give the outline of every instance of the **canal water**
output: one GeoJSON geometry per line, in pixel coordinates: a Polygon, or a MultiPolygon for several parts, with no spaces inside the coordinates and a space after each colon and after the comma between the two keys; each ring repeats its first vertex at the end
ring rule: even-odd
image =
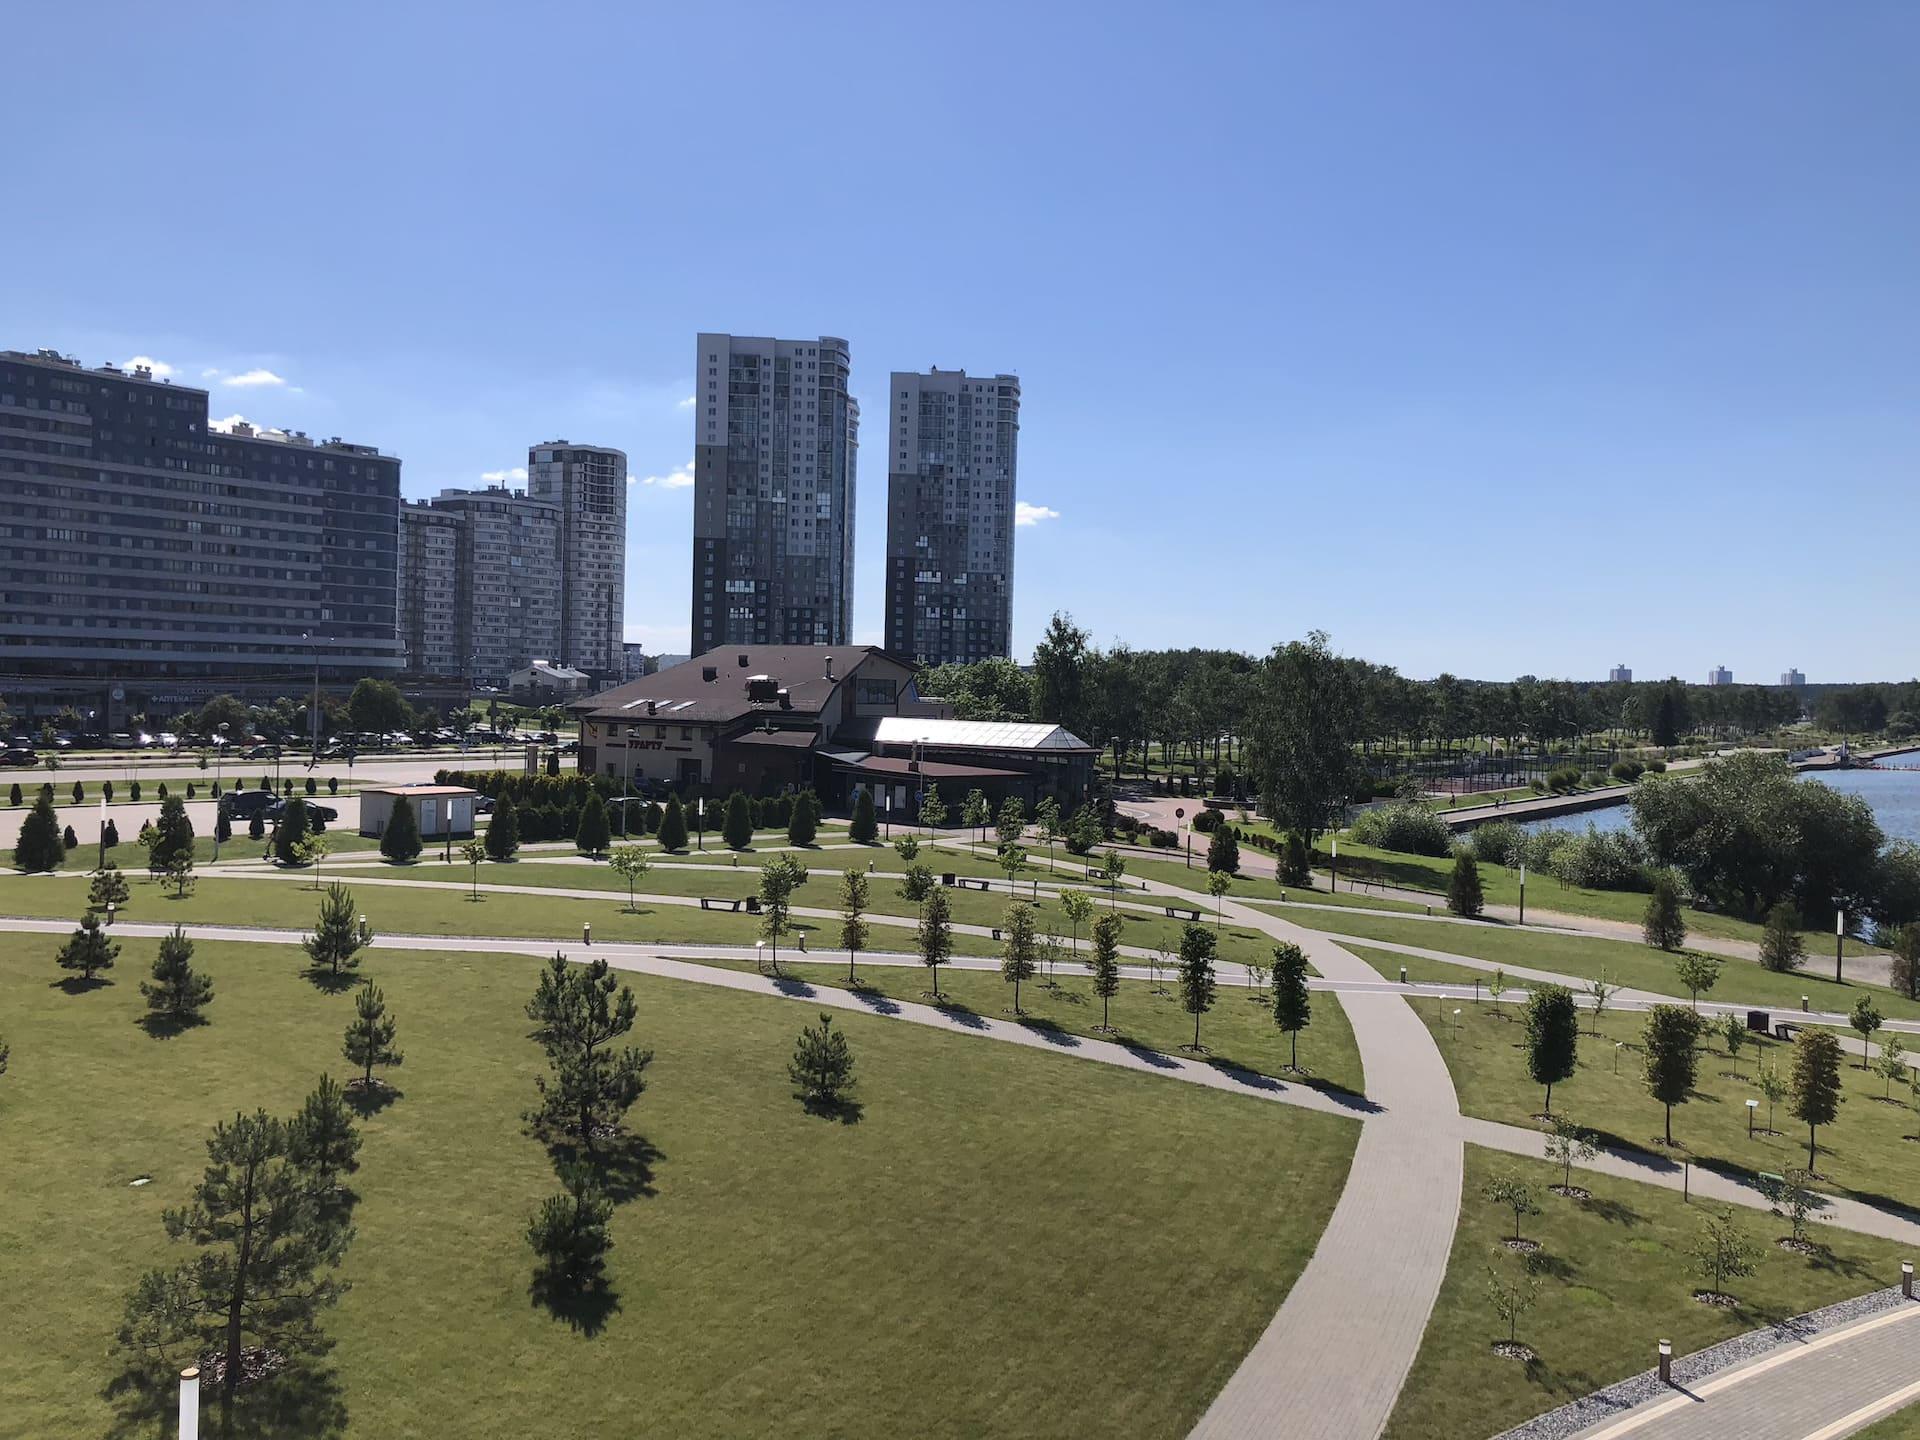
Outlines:
{"type": "MultiPolygon", "coordinates": [[[[1920,842],[1920,763],[1911,756],[1888,762],[1889,768],[1821,772],[1810,777],[1843,793],[1860,795],[1867,800],[1888,839],[1920,842]]],[[[1612,807],[1525,822],[1522,828],[1529,830],[1554,828],[1584,833],[1589,824],[1603,832],[1629,828],[1631,809],[1624,803],[1612,807]]]]}

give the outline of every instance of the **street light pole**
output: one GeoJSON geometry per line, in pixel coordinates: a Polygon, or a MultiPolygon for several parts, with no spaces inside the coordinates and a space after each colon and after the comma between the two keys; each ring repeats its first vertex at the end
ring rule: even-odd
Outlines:
{"type": "Polygon", "coordinates": [[[1836,912],[1836,923],[1835,927],[1836,941],[1835,966],[1835,983],[1844,983],[1842,974],[1846,916],[1842,908],[1836,912]]]}
{"type": "Polygon", "coordinates": [[[1523,926],[1525,922],[1525,902],[1526,868],[1524,861],[1519,868],[1519,908],[1518,923],[1523,926]]]}

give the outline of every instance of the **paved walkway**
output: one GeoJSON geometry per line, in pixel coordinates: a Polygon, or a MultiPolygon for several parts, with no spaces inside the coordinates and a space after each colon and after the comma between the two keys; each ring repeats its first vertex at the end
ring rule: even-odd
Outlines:
{"type": "MultiPolygon", "coordinates": [[[[1294,1440],[1372,1440],[1383,1430],[1421,1341],[1448,1262],[1457,1218],[1462,1169],[1460,1118],[1450,1075],[1426,1027],[1397,992],[1356,990],[1337,994],[1360,1047],[1368,1097],[1380,1110],[1365,1124],[1342,1195],[1310,1262],[1275,1317],[1192,1432],[1195,1440],[1227,1440],[1284,1435],[1294,1440]]],[[[1377,972],[1328,938],[1247,906],[1232,904],[1226,910],[1232,920],[1300,945],[1321,975],[1335,981],[1378,982],[1377,972]]]]}
{"type": "Polygon", "coordinates": [[[1838,1440],[1920,1397],[1915,1358],[1920,1348],[1920,1305],[1910,1304],[1798,1343],[1786,1344],[1742,1366],[1718,1373],[1688,1390],[1679,1390],[1577,1432],[1576,1440],[1838,1440]]]}

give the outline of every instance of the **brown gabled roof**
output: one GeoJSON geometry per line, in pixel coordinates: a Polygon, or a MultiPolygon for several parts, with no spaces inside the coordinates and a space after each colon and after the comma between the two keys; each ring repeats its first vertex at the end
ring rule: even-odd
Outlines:
{"type": "Polygon", "coordinates": [[[717,648],[670,668],[572,703],[568,708],[579,718],[663,723],[728,722],[754,714],[807,716],[819,713],[840,683],[862,664],[876,656],[913,668],[875,646],[743,646],[717,648]],[[764,674],[788,692],[789,706],[748,701],[747,680],[764,674]],[[827,658],[831,657],[833,679],[827,679],[827,658]],[[710,668],[715,679],[703,678],[710,668]]]}

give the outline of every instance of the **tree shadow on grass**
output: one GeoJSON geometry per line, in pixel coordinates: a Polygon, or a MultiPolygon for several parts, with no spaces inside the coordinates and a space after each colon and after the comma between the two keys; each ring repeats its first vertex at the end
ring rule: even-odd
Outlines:
{"type": "Polygon", "coordinates": [[[844,1096],[832,1099],[812,1098],[802,1098],[802,1107],[809,1115],[847,1125],[859,1124],[864,1114],[864,1107],[861,1102],[844,1096]]]}
{"type": "Polygon", "coordinates": [[[346,1102],[363,1121],[389,1107],[404,1095],[404,1091],[386,1081],[376,1078],[371,1089],[362,1087],[359,1076],[346,1082],[345,1091],[346,1102]]]}
{"type": "Polygon", "coordinates": [[[639,1198],[652,1197],[656,1192],[653,1182],[654,1167],[665,1156],[644,1137],[636,1134],[624,1133],[599,1142],[590,1155],[570,1137],[553,1140],[546,1147],[557,1176],[564,1179],[575,1166],[585,1165],[607,1198],[617,1205],[639,1198]]]}
{"type": "Polygon", "coordinates": [[[70,975],[50,982],[48,988],[58,989],[69,995],[79,995],[98,989],[110,987],[115,983],[101,974],[89,979],[79,976],[70,975]]]}
{"type": "Polygon", "coordinates": [[[601,1272],[584,1282],[576,1282],[546,1265],[536,1270],[528,1291],[530,1303],[588,1338],[596,1336],[604,1329],[609,1319],[622,1309],[617,1294],[601,1272]]]}
{"type": "MultiPolygon", "coordinates": [[[[332,1364],[308,1357],[299,1358],[270,1379],[244,1388],[236,1395],[232,1427],[224,1430],[219,1422],[220,1396],[217,1387],[204,1383],[201,1392],[202,1433],[243,1440],[331,1440],[345,1432],[349,1418],[340,1379],[332,1364]]],[[[114,1440],[149,1440],[157,1434],[171,1434],[178,1409],[178,1372],[188,1361],[183,1358],[179,1366],[157,1367],[143,1360],[128,1365],[105,1385],[101,1394],[115,1409],[115,1418],[105,1433],[114,1440]]]]}
{"type": "Polygon", "coordinates": [[[139,1018],[133,1023],[145,1031],[150,1038],[157,1040],[167,1040],[208,1023],[205,1017],[198,1014],[176,1015],[153,1012],[139,1018]]]}
{"type": "Polygon", "coordinates": [[[1631,1227],[1639,1223],[1642,1218],[1637,1210],[1623,1202],[1598,1196],[1591,1196],[1576,1201],[1584,1213],[1590,1214],[1606,1222],[1631,1227]]]}
{"type": "Polygon", "coordinates": [[[348,992],[362,983],[363,978],[356,971],[344,971],[336,973],[330,968],[309,966],[301,972],[315,988],[326,994],[336,995],[348,992]]]}

